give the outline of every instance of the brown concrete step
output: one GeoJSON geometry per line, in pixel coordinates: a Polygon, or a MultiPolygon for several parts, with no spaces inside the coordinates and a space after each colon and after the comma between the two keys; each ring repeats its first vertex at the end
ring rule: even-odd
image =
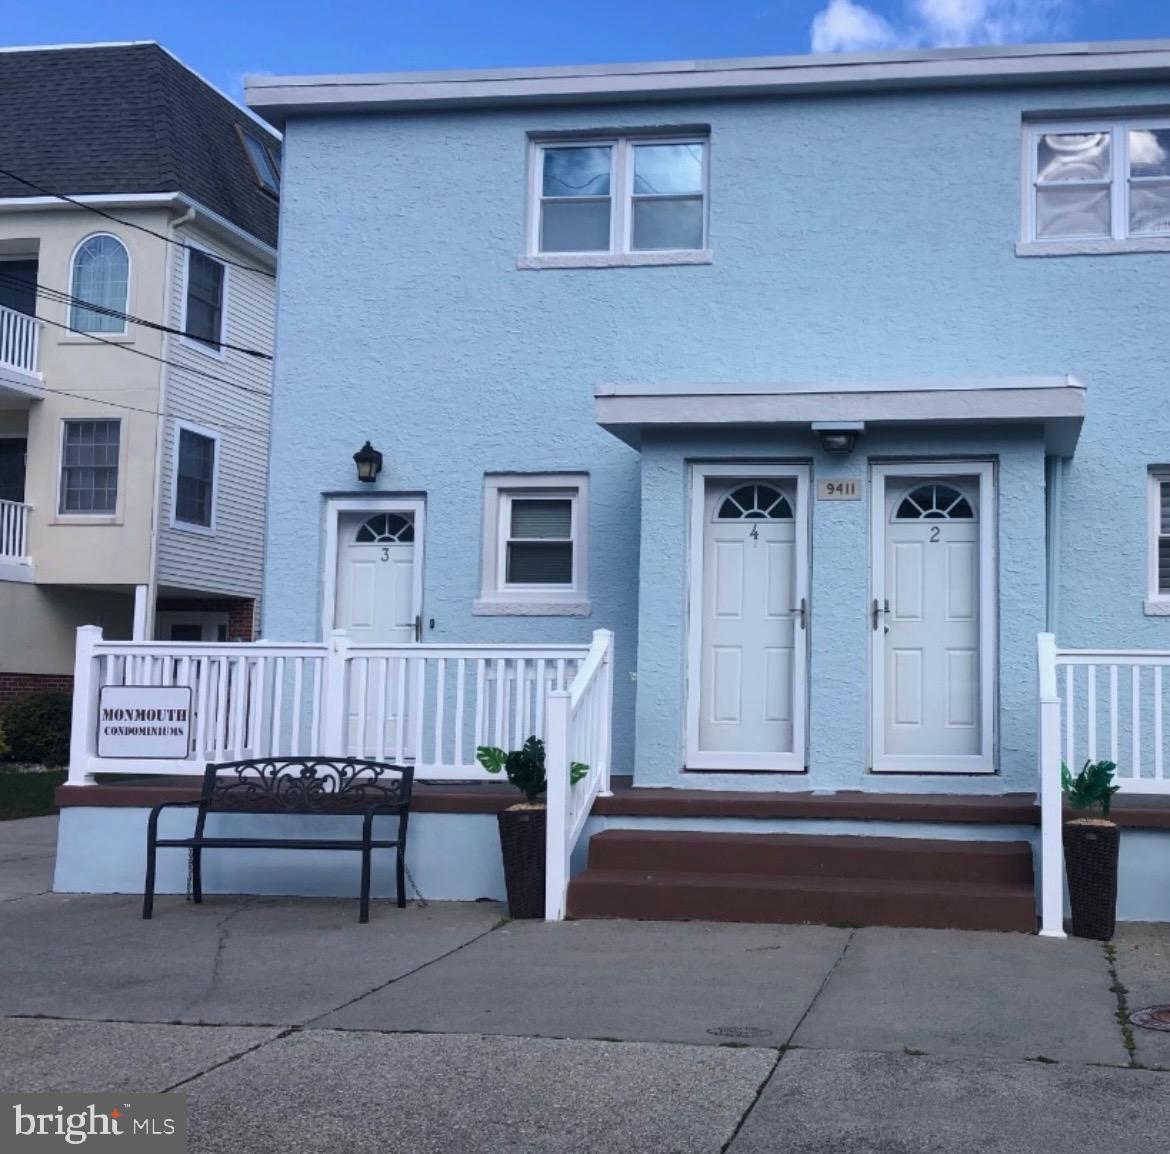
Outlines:
{"type": "Polygon", "coordinates": [[[648,920],[702,920],[735,922],[844,924],[907,927],[1033,931],[1036,925],[1035,902],[1032,887],[1020,884],[937,882],[848,877],[773,876],[725,873],[650,872],[591,868],[572,880],[568,894],[568,916],[579,918],[624,918],[648,920]]]}
{"type": "Polygon", "coordinates": [[[665,873],[760,875],[767,877],[843,877],[938,882],[1014,884],[1033,887],[1033,857],[1029,842],[973,841],[844,835],[754,834],[676,830],[663,831],[630,829],[604,831],[593,836],[589,842],[588,869],[665,873]]]}

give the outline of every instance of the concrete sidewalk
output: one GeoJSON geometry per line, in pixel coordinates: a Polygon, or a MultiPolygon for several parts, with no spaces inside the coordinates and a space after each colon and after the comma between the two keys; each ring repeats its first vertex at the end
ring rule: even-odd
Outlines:
{"type": "Polygon", "coordinates": [[[154,921],[141,922],[137,897],[46,895],[29,869],[52,827],[0,823],[0,1003],[0,1090],[181,1090],[189,1095],[193,1151],[495,1151],[1060,1150],[1106,1147],[1161,1148],[1170,1129],[1170,1036],[1122,1026],[1127,1011],[1170,999],[1170,926],[1126,926],[1112,946],[1005,934],[688,923],[514,923],[492,903],[398,909],[378,902],[368,926],[357,925],[355,902],[211,897],[201,908],[174,897],[159,900],[154,921]]]}

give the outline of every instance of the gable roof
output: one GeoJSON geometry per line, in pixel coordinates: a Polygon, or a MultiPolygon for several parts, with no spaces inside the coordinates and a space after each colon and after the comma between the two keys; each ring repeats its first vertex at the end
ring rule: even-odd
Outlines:
{"type": "MultiPolygon", "coordinates": [[[[121,44],[0,50],[0,91],[5,95],[0,122],[0,166],[56,194],[82,195],[180,192],[272,247],[276,244],[277,202],[260,188],[237,132],[237,126],[279,149],[280,138],[153,41],[121,44]]],[[[0,197],[37,197],[39,192],[0,173],[0,197]]]]}
{"type": "Polygon", "coordinates": [[[645,63],[457,71],[305,76],[250,76],[245,79],[246,102],[273,125],[282,126],[288,116],[559,103],[594,103],[809,94],[832,92],[1155,79],[1170,78],[1170,40],[1141,40],[1133,41],[905,50],[871,53],[819,54],[645,63]]]}

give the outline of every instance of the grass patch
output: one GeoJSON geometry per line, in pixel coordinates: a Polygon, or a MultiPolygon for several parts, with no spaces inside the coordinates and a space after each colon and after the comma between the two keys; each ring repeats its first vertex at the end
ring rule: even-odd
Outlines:
{"type": "Polygon", "coordinates": [[[53,800],[56,787],[66,781],[66,770],[39,772],[19,772],[5,771],[0,767],[0,821],[50,815],[59,812],[53,800]]]}

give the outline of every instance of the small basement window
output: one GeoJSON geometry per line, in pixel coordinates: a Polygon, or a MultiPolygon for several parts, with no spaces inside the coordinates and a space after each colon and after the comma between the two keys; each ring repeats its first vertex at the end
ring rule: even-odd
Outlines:
{"type": "Polygon", "coordinates": [[[478,612],[541,614],[587,613],[585,561],[587,478],[583,475],[545,475],[488,476],[485,487],[483,568],[478,612]]]}

